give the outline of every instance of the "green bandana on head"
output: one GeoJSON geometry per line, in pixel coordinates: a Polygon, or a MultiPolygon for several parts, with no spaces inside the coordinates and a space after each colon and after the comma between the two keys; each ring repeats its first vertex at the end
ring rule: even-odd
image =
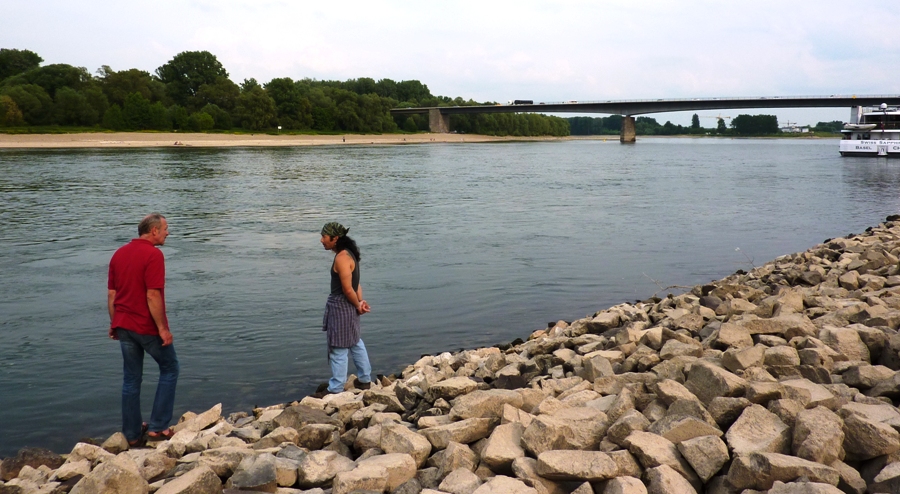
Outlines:
{"type": "Polygon", "coordinates": [[[346,235],[349,231],[349,229],[336,222],[331,222],[324,225],[321,232],[322,236],[338,237],[342,237],[346,235]]]}

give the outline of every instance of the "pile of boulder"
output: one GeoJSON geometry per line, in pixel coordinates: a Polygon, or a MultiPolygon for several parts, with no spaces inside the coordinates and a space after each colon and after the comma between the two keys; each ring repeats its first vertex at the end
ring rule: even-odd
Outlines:
{"type": "Polygon", "coordinates": [[[862,233],[833,240],[678,295],[619,305],[571,323],[561,321],[510,344],[423,357],[398,375],[382,377],[367,390],[349,388],[345,392],[222,416],[221,404],[200,414],[184,414],[172,438],[132,450],[119,432],[100,445],[78,443],[66,457],[28,448],[0,463],[0,493],[216,493],[220,492],[466,494],[804,493],[900,493],[900,377],[900,215],[862,233]]]}

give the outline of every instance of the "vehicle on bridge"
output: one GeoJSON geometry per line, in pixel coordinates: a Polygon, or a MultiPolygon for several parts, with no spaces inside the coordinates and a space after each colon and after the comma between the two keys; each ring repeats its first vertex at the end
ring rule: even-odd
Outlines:
{"type": "Polygon", "coordinates": [[[900,157],[900,109],[883,103],[878,107],[868,107],[856,106],[851,109],[851,121],[845,124],[842,133],[842,139],[840,143],[840,155],[845,156],[867,156],[900,157]]]}
{"type": "Polygon", "coordinates": [[[507,103],[510,105],[530,105],[534,104],[532,100],[520,100],[516,99],[518,100],[511,100],[507,103]]]}

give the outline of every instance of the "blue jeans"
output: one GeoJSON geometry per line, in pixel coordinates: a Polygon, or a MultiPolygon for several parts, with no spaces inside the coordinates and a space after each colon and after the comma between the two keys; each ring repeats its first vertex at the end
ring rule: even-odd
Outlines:
{"type": "Polygon", "coordinates": [[[332,372],[332,376],[328,383],[328,390],[333,393],[339,393],[344,391],[344,385],[347,379],[348,361],[348,352],[352,358],[358,374],[358,378],[360,382],[365,383],[371,382],[371,367],[365,346],[361,338],[354,346],[347,348],[340,348],[332,347],[329,354],[329,362],[332,372]]]}
{"type": "Polygon", "coordinates": [[[117,333],[123,356],[123,367],[122,408],[123,432],[130,443],[142,437],[142,420],[140,402],[140,395],[142,380],[144,352],[148,353],[158,363],[160,374],[148,428],[149,431],[158,432],[167,429],[172,419],[176,385],[179,372],[179,365],[174,346],[162,346],[162,339],[158,336],[140,334],[117,327],[117,333]]]}

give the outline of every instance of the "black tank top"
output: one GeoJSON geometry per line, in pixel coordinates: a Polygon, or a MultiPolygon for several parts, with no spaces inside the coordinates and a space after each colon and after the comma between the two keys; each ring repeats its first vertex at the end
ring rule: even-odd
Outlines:
{"type": "MultiPolygon", "coordinates": [[[[343,289],[341,283],[339,274],[334,270],[334,261],[331,268],[331,295],[343,294],[343,289]]],[[[354,269],[351,276],[352,280],[352,287],[354,292],[358,291],[359,283],[359,262],[349,249],[346,249],[342,252],[346,252],[354,259],[354,269]]]]}

